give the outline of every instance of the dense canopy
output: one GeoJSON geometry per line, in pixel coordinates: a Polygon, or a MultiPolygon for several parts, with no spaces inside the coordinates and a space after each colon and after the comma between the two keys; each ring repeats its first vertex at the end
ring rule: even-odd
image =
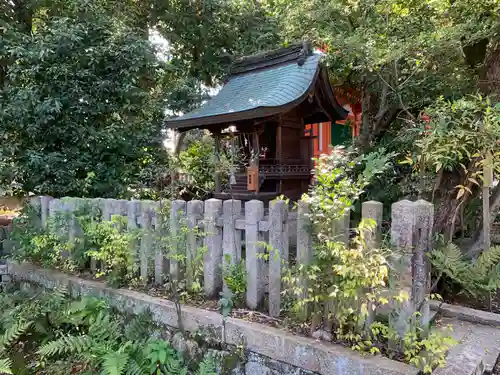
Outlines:
{"type": "MultiPolygon", "coordinates": [[[[122,197],[147,191],[166,191],[172,170],[180,167],[162,147],[162,119],[165,113],[175,116],[197,108],[211,90],[222,83],[234,58],[286,45],[305,38],[325,53],[325,64],[334,83],[360,92],[363,109],[363,126],[355,144],[359,153],[379,148],[396,153],[391,170],[383,177],[385,192],[375,186],[365,194],[389,202],[402,196],[424,196],[437,202],[437,229],[443,231],[452,221],[462,230],[477,220],[467,212],[479,195],[481,182],[480,163],[486,145],[496,156],[497,146],[487,141],[499,123],[495,116],[485,134],[481,126],[472,130],[480,135],[475,143],[464,143],[460,153],[445,147],[433,149],[432,158],[424,158],[428,145],[444,145],[450,137],[460,136],[469,131],[470,117],[461,110],[471,104],[482,110],[469,113],[474,118],[489,118],[500,90],[499,3],[495,0],[378,0],[223,0],[135,1],[97,0],[45,1],[10,0],[0,5],[0,187],[8,193],[122,197]],[[164,41],[165,47],[160,52],[150,42],[151,34],[164,41]],[[420,117],[423,112],[433,113],[426,130],[420,117]],[[450,124],[443,132],[442,117],[450,124]],[[431,134],[428,142],[421,137],[431,134]]],[[[496,210],[498,191],[492,191],[492,212],[496,210]]],[[[203,140],[200,133],[187,135],[187,139],[203,140]]]]}

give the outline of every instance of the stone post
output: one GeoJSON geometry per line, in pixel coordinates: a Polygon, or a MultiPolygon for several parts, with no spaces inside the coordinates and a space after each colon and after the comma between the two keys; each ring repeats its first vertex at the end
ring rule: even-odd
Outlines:
{"type": "Polygon", "coordinates": [[[264,296],[264,288],[262,270],[263,266],[262,251],[262,247],[259,243],[260,240],[258,224],[264,218],[264,205],[262,201],[254,200],[245,203],[245,229],[246,251],[247,292],[246,297],[247,306],[252,309],[256,309],[264,296]]]}
{"type": "Polygon", "coordinates": [[[137,200],[131,200],[128,205],[127,210],[127,228],[129,231],[133,231],[137,230],[138,226],[138,218],[140,214],[141,210],[141,201],[137,200]]]}
{"type": "MultiPolygon", "coordinates": [[[[306,266],[311,263],[313,254],[312,249],[312,234],[311,236],[312,227],[309,215],[310,211],[308,203],[302,200],[298,202],[297,219],[297,263],[300,265],[306,266]]],[[[308,283],[306,273],[302,272],[299,283],[302,291],[299,298],[304,299],[308,299],[308,283]]],[[[308,305],[305,305],[300,314],[304,320],[309,316],[310,310],[308,305]]]]}
{"type": "Polygon", "coordinates": [[[393,246],[400,254],[400,262],[396,266],[395,284],[398,289],[407,292],[410,300],[402,304],[393,313],[390,319],[390,323],[396,330],[401,338],[409,328],[408,323],[414,312],[414,307],[411,300],[412,274],[411,262],[413,253],[413,237],[415,225],[415,219],[413,202],[407,200],[403,200],[392,204],[391,242],[393,246]]]}
{"type": "Polygon", "coordinates": [[[47,226],[49,214],[49,209],[50,203],[53,199],[52,197],[48,196],[42,196],[40,197],[41,217],[41,222],[43,227],[46,228],[47,226]]]}
{"type": "Polygon", "coordinates": [[[115,200],[116,204],[115,214],[117,214],[124,217],[128,216],[128,205],[130,201],[122,199],[116,201],[115,200]]]}
{"type": "Polygon", "coordinates": [[[207,251],[204,257],[204,287],[205,295],[211,297],[215,296],[222,286],[222,281],[221,266],[223,263],[222,238],[222,231],[216,224],[217,219],[222,213],[222,201],[218,199],[210,199],[205,201],[204,226],[204,230],[205,234],[204,239],[207,251]]]}
{"type": "Polygon", "coordinates": [[[400,252],[401,256],[401,270],[398,279],[400,285],[408,290],[410,290],[412,282],[411,260],[413,253],[413,236],[415,225],[415,220],[413,202],[407,200],[403,200],[393,204],[392,207],[391,242],[394,248],[400,252]]]}
{"type": "Polygon", "coordinates": [[[288,266],[289,257],[288,238],[288,232],[286,224],[288,213],[288,204],[282,200],[275,200],[270,203],[269,216],[269,243],[270,247],[269,262],[269,315],[276,318],[280,315],[281,295],[281,286],[282,268],[288,266]]]}
{"type": "Polygon", "coordinates": [[[365,231],[364,235],[367,248],[372,249],[376,248],[380,246],[381,240],[381,232],[383,216],[383,205],[381,202],[373,201],[369,201],[362,203],[362,219],[372,221],[374,226],[369,229],[365,231]]]}
{"type": "Polygon", "coordinates": [[[90,201],[88,199],[78,198],[72,198],[73,202],[72,206],[73,210],[73,215],[72,213],[71,217],[70,238],[76,239],[77,238],[81,238],[83,235],[83,230],[77,218],[78,213],[82,214],[82,211],[90,201]]]}
{"type": "Polygon", "coordinates": [[[135,260],[137,266],[138,264],[140,270],[140,253],[138,250],[138,242],[135,236],[136,231],[137,233],[138,227],[138,215],[140,215],[141,205],[140,207],[141,202],[138,200],[132,200],[128,202],[127,209],[127,228],[128,232],[134,234],[134,238],[130,242],[130,248],[135,260]]]}
{"type": "Polygon", "coordinates": [[[169,247],[169,248],[170,276],[179,282],[180,270],[178,259],[179,256],[185,255],[185,234],[182,228],[186,225],[185,221],[186,209],[186,202],[183,200],[174,200],[171,205],[170,226],[170,237],[173,242],[169,247]]]}
{"type": "Polygon", "coordinates": [[[114,212],[114,199],[105,199],[101,202],[103,207],[102,212],[102,220],[105,221],[111,221],[112,216],[114,212]]]}
{"type": "MultiPolygon", "coordinates": [[[[92,213],[96,215],[95,216],[94,220],[100,221],[99,220],[99,218],[102,222],[102,213],[104,209],[104,199],[100,198],[95,198],[93,199],[89,199],[88,201],[91,207],[92,213]],[[100,212],[100,216],[96,214],[100,212]]],[[[92,273],[96,273],[98,266],[97,261],[96,259],[91,257],[90,260],[90,269],[92,273]]]]}
{"type": "MultiPolygon", "coordinates": [[[[333,224],[332,233],[337,241],[342,242],[347,248],[350,244],[349,232],[350,228],[350,222],[351,208],[345,208],[342,214],[333,224]]],[[[335,299],[331,298],[325,305],[324,318],[324,326],[323,339],[327,341],[332,341],[332,331],[334,322],[334,318],[336,310],[336,303],[335,299]]],[[[355,303],[353,300],[353,304],[355,303]]]]}
{"type": "MultiPolygon", "coordinates": [[[[53,220],[64,215],[64,204],[62,200],[60,199],[54,199],[50,201],[49,206],[49,214],[52,218],[53,220]]],[[[63,236],[64,232],[62,228],[61,228],[57,225],[55,225],[54,230],[58,236],[63,236]]],[[[55,224],[54,221],[53,224],[55,224]]]]}
{"type": "Polygon", "coordinates": [[[186,268],[186,278],[188,291],[195,280],[195,259],[200,247],[200,240],[199,233],[197,233],[198,225],[198,221],[202,219],[204,205],[202,201],[198,200],[194,200],[187,202],[187,225],[189,230],[187,234],[186,268]]]}
{"type": "Polygon", "coordinates": [[[147,282],[148,278],[148,267],[150,256],[151,249],[152,245],[152,217],[151,212],[149,206],[143,206],[142,209],[141,221],[142,225],[142,233],[140,245],[140,277],[143,282],[147,282]]]}
{"type": "Polygon", "coordinates": [[[430,284],[430,268],[429,257],[432,247],[432,236],[434,213],[434,205],[424,200],[419,200],[414,203],[415,221],[415,237],[414,252],[412,268],[413,279],[412,292],[411,296],[413,305],[420,313],[421,327],[427,330],[430,319],[429,305],[426,299],[429,292],[430,284]]]}
{"type": "Polygon", "coordinates": [[[223,202],[223,254],[225,259],[228,255],[230,258],[231,264],[236,265],[241,259],[241,233],[236,230],[236,220],[240,218],[242,211],[242,204],[240,200],[227,200],[223,202]]]}
{"type": "MultiPolygon", "coordinates": [[[[381,231],[383,215],[383,205],[381,202],[373,201],[369,201],[362,203],[362,219],[371,221],[371,223],[366,223],[371,226],[365,230],[364,234],[365,246],[368,251],[379,248],[381,241],[381,231]]],[[[375,319],[375,311],[373,301],[368,301],[367,304],[368,315],[366,316],[364,324],[365,330],[369,331],[371,326],[375,319]]],[[[365,292],[369,292],[369,290],[365,290],[365,292]]]]}
{"type": "Polygon", "coordinates": [[[158,285],[162,285],[164,281],[164,275],[169,269],[169,261],[166,256],[164,249],[165,249],[164,242],[168,238],[169,232],[169,223],[168,225],[169,215],[165,213],[170,206],[170,201],[163,200],[159,202],[155,202],[154,208],[155,212],[153,222],[155,235],[154,236],[153,246],[155,250],[154,269],[154,282],[158,285]]]}
{"type": "Polygon", "coordinates": [[[350,241],[349,235],[351,210],[348,207],[339,219],[334,222],[333,229],[333,233],[337,241],[342,242],[348,246],[350,241]]]}
{"type": "Polygon", "coordinates": [[[38,226],[42,226],[41,217],[41,197],[39,196],[33,196],[29,198],[29,203],[30,205],[37,214],[37,221],[36,225],[38,226]]]}

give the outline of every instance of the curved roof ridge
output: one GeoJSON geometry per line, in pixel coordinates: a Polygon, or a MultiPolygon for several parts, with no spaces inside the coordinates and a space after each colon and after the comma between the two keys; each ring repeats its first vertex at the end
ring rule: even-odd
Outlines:
{"type": "Polygon", "coordinates": [[[310,44],[305,41],[292,44],[289,46],[248,56],[246,56],[236,60],[230,67],[229,72],[230,75],[234,75],[247,72],[280,64],[290,61],[295,61],[301,65],[308,56],[312,54],[312,50],[310,44]]]}

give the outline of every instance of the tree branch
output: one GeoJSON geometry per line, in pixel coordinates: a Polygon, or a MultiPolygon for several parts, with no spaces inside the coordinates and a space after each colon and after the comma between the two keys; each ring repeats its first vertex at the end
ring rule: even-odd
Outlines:
{"type": "Polygon", "coordinates": [[[401,106],[399,104],[392,107],[387,108],[385,112],[377,121],[374,125],[372,134],[375,137],[379,136],[387,130],[389,126],[397,117],[402,110],[401,106]]]}

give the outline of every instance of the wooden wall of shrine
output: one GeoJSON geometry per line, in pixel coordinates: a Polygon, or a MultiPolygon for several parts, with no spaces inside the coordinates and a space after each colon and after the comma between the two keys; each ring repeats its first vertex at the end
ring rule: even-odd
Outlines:
{"type": "Polygon", "coordinates": [[[322,154],[329,154],[332,146],[345,145],[352,143],[353,139],[359,135],[362,119],[362,109],[357,92],[351,89],[337,89],[336,91],[336,97],[338,101],[345,109],[349,111],[349,115],[345,120],[334,123],[328,122],[310,124],[306,125],[306,129],[310,132],[313,137],[313,154],[316,159],[322,154]]]}

